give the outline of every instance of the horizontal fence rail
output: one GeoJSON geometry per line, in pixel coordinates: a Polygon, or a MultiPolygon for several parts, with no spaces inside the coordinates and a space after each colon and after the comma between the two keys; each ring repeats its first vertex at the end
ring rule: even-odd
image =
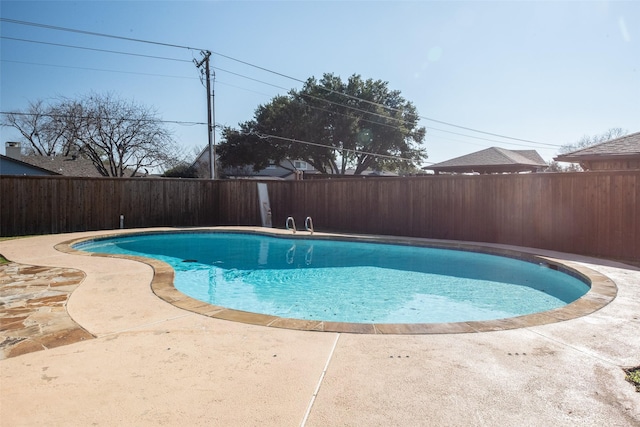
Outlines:
{"type": "MultiPolygon", "coordinates": [[[[453,175],[401,178],[339,179],[304,181],[267,181],[274,226],[283,227],[287,217],[292,216],[301,224],[308,215],[312,217],[317,230],[324,231],[394,235],[510,244],[638,262],[640,257],[640,171],[605,171],[601,172],[464,176],[453,175]]],[[[119,228],[122,214],[125,228],[171,226],[259,225],[261,221],[256,181],[247,180],[218,181],[181,179],[131,179],[51,177],[21,177],[1,176],[0,181],[0,236],[11,236],[68,232],[119,228]]]]}

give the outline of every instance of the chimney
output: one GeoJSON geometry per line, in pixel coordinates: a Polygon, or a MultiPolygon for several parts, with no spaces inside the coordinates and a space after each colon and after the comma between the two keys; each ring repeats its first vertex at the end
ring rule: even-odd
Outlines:
{"type": "Polygon", "coordinates": [[[6,156],[13,159],[20,160],[22,156],[21,155],[21,147],[19,142],[15,142],[7,141],[5,147],[6,156]]]}

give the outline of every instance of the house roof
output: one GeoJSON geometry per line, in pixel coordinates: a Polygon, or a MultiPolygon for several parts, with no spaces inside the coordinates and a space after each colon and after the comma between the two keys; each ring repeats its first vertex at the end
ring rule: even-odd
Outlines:
{"type": "Polygon", "coordinates": [[[492,147],[487,149],[465,155],[426,167],[424,169],[437,171],[460,172],[514,172],[530,170],[536,170],[548,166],[542,157],[534,150],[512,150],[496,147],[492,147]]]}
{"type": "Polygon", "coordinates": [[[626,157],[640,157],[640,132],[638,132],[593,145],[589,147],[560,155],[554,158],[554,160],[572,162],[586,160],[608,159],[626,157]]]}
{"type": "Polygon", "coordinates": [[[30,155],[28,156],[23,156],[19,159],[25,163],[54,172],[54,173],[66,176],[91,177],[102,177],[102,176],[90,160],[78,157],[78,158],[63,156],[40,156],[30,155]]]}
{"type": "Polygon", "coordinates": [[[8,156],[0,155],[0,175],[59,175],[59,174],[48,169],[42,168],[8,156]]]}

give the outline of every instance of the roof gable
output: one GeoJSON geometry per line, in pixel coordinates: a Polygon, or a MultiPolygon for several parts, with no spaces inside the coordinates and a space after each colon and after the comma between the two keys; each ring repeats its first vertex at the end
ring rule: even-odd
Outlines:
{"type": "Polygon", "coordinates": [[[519,166],[523,166],[532,169],[545,167],[546,163],[538,153],[534,150],[509,150],[497,147],[492,147],[487,149],[465,155],[426,167],[425,169],[441,170],[472,171],[478,169],[485,169],[489,167],[498,169],[503,167],[507,170],[519,166]]]}
{"type": "Polygon", "coordinates": [[[33,165],[23,161],[10,157],[4,155],[0,155],[0,175],[59,175],[59,174],[48,169],[33,165]]]}
{"type": "Polygon", "coordinates": [[[78,157],[78,158],[63,156],[39,156],[31,155],[29,156],[22,156],[20,160],[25,163],[54,172],[54,173],[66,176],[91,177],[103,177],[90,160],[78,157]]]}
{"type": "Polygon", "coordinates": [[[640,156],[640,132],[636,132],[628,135],[611,140],[603,142],[581,149],[568,153],[557,156],[554,160],[563,161],[578,160],[582,159],[595,158],[616,157],[621,156],[640,156]]]}
{"type": "Polygon", "coordinates": [[[536,164],[547,166],[545,161],[539,154],[536,150],[511,150],[512,152],[517,153],[532,161],[535,165],[536,164]]]}

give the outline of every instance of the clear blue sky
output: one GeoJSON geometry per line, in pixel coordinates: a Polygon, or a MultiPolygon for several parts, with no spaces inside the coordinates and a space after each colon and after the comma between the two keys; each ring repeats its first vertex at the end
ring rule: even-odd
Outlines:
{"type": "MultiPolygon", "coordinates": [[[[1,22],[1,111],[25,109],[29,101],[59,96],[74,97],[92,92],[111,92],[155,108],[164,120],[206,123],[206,94],[192,59],[200,59],[199,49],[212,50],[215,73],[215,116],[217,125],[233,126],[252,118],[256,107],[293,88],[300,89],[301,82],[262,70],[266,69],[302,80],[331,71],[345,79],[354,74],[385,81],[415,105],[427,128],[426,147],[430,162],[439,162],[492,146],[514,149],[536,149],[547,161],[557,154],[558,146],[620,126],[630,132],[640,131],[640,1],[262,1],[258,2],[240,1],[1,1],[0,17],[4,18],[190,47],[197,50],[168,47],[5,22],[1,22]],[[8,39],[21,39],[173,58],[184,62],[92,51],[8,39]],[[468,128],[548,144],[536,144],[495,137],[428,120],[433,119],[468,128]],[[250,66],[218,54],[256,65],[250,66]]],[[[185,154],[192,156],[195,147],[201,148],[207,144],[206,125],[169,125],[185,154]]],[[[18,138],[14,131],[3,127],[0,152],[4,154],[4,142],[18,138]]]]}

